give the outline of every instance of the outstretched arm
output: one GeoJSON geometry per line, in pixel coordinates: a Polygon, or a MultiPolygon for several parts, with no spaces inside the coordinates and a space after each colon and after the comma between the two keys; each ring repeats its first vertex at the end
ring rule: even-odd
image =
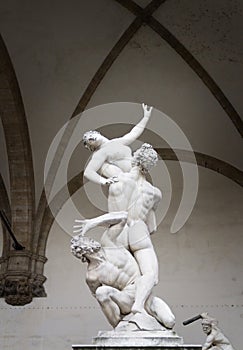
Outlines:
{"type": "Polygon", "coordinates": [[[75,222],[79,224],[78,225],[74,225],[74,233],[80,233],[80,235],[83,235],[91,229],[95,227],[100,226],[109,227],[110,225],[114,225],[120,222],[126,222],[127,218],[127,212],[123,211],[119,211],[121,212],[115,212],[109,213],[99,216],[95,218],[82,220],[75,220],[75,222]]]}
{"type": "Polygon", "coordinates": [[[145,104],[143,102],[142,107],[143,107],[144,115],[140,122],[127,134],[122,137],[118,138],[117,140],[121,141],[123,144],[128,145],[129,145],[137,139],[143,132],[150,118],[152,110],[153,107],[149,107],[145,104]]]}

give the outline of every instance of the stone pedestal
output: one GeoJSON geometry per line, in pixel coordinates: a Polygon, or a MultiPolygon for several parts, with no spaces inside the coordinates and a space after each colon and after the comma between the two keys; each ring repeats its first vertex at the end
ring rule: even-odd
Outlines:
{"type": "Polygon", "coordinates": [[[180,337],[173,331],[167,330],[161,331],[100,331],[97,336],[93,340],[93,344],[100,346],[137,346],[148,346],[155,347],[165,345],[182,345],[184,340],[180,337]]]}
{"type": "Polygon", "coordinates": [[[201,350],[203,346],[199,345],[187,345],[183,344],[183,338],[178,336],[175,331],[167,330],[161,331],[100,331],[97,336],[93,340],[93,345],[72,345],[72,350],[104,350],[102,349],[111,350],[152,350],[201,350]]]}

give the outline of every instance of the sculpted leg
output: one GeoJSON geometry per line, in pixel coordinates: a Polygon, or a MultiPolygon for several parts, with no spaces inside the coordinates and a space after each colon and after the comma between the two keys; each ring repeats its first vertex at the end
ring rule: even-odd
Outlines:
{"type": "Polygon", "coordinates": [[[114,288],[106,286],[100,286],[96,291],[96,298],[101,306],[102,309],[104,313],[110,324],[114,327],[118,324],[121,319],[120,313],[120,309],[116,302],[113,301],[111,297],[114,288]]]}
{"type": "Polygon", "coordinates": [[[102,309],[110,324],[114,327],[116,327],[123,315],[127,314],[131,311],[131,307],[135,298],[132,297],[132,293],[127,294],[126,292],[120,291],[115,288],[108,286],[100,286],[96,291],[96,298],[101,306],[102,309]]]}
{"type": "Polygon", "coordinates": [[[145,311],[144,309],[144,305],[146,300],[151,292],[155,284],[155,280],[153,274],[147,273],[145,273],[145,274],[141,276],[142,277],[138,279],[136,283],[136,293],[135,302],[132,307],[132,312],[135,313],[141,313],[145,311]]]}
{"type": "Polygon", "coordinates": [[[135,302],[132,308],[132,312],[135,313],[139,312],[140,313],[145,312],[144,305],[147,299],[151,293],[153,288],[158,282],[158,263],[156,255],[154,250],[152,244],[148,230],[146,225],[143,221],[139,221],[130,228],[129,233],[129,242],[131,251],[132,251],[137,262],[142,276],[136,280],[136,287],[135,302]]]}
{"type": "Polygon", "coordinates": [[[118,291],[111,296],[112,300],[115,301],[120,308],[121,314],[124,315],[128,314],[131,312],[131,308],[134,302],[134,299],[135,289],[134,287],[134,292],[132,296],[131,293],[127,294],[127,293],[122,291],[118,291]]]}
{"type": "Polygon", "coordinates": [[[157,297],[151,295],[147,300],[145,304],[145,308],[148,313],[152,316],[154,317],[167,328],[171,329],[174,327],[175,323],[175,317],[168,305],[161,299],[157,297]]]}
{"type": "Polygon", "coordinates": [[[146,249],[142,249],[134,253],[135,258],[137,261],[142,275],[136,282],[136,287],[135,302],[132,308],[132,312],[135,313],[140,312],[144,312],[144,305],[151,292],[153,288],[158,282],[158,268],[157,259],[155,253],[150,247],[146,249]]]}

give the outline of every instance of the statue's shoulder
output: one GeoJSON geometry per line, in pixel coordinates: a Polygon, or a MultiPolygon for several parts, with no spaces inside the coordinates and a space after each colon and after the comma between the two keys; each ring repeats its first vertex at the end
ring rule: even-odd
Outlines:
{"type": "Polygon", "coordinates": [[[97,274],[96,269],[91,269],[93,270],[87,270],[86,275],[86,282],[91,282],[96,280],[97,278],[97,274]]]}
{"type": "Polygon", "coordinates": [[[89,280],[91,282],[97,280],[97,279],[105,268],[106,268],[106,262],[102,262],[104,263],[101,263],[96,267],[92,269],[87,269],[86,276],[86,281],[89,280]]]}
{"type": "Polygon", "coordinates": [[[148,188],[152,191],[158,193],[156,192],[160,192],[160,189],[156,187],[148,181],[146,179],[145,185],[146,183],[147,188],[148,188]]]}

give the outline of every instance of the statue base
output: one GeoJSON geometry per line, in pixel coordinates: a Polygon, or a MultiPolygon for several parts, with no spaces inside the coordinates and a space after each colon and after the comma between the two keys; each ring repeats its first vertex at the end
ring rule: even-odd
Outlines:
{"type": "Polygon", "coordinates": [[[153,331],[118,331],[114,330],[112,331],[100,331],[97,336],[93,340],[93,345],[72,345],[72,350],[101,350],[105,349],[114,350],[160,350],[202,350],[202,345],[187,345],[183,344],[183,338],[178,336],[175,332],[171,330],[153,331]]]}
{"type": "Polygon", "coordinates": [[[109,348],[110,350],[115,349],[123,350],[128,349],[140,350],[144,349],[154,350],[152,349],[174,350],[172,349],[181,350],[202,350],[202,345],[183,345],[183,338],[177,335],[175,331],[167,329],[160,324],[152,317],[148,315],[137,314],[135,315],[128,315],[122,319],[113,331],[99,331],[97,336],[93,340],[93,345],[73,345],[73,349],[78,350],[83,350],[92,349],[99,350],[109,348]]]}
{"type": "Polygon", "coordinates": [[[93,340],[93,344],[100,346],[132,346],[150,346],[155,347],[165,345],[183,345],[183,338],[178,336],[174,331],[164,330],[162,331],[100,331],[97,336],[93,340]]]}

